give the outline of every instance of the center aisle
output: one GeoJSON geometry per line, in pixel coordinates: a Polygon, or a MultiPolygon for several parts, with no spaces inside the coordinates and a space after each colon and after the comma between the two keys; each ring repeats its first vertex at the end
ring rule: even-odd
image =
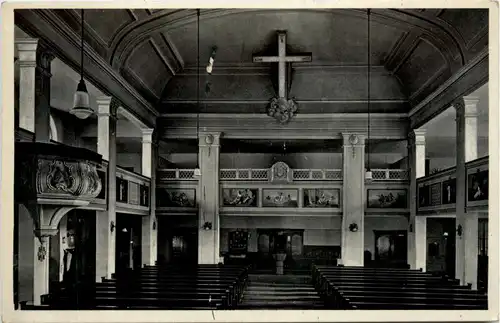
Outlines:
{"type": "Polygon", "coordinates": [[[279,309],[325,309],[325,304],[313,286],[310,276],[302,275],[283,275],[259,274],[249,274],[248,282],[241,301],[238,305],[238,309],[268,309],[272,308],[279,309]]]}

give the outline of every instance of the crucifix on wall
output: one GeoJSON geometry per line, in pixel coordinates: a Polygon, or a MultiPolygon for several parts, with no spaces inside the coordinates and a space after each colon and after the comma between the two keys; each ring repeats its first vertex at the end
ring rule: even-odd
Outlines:
{"type": "Polygon", "coordinates": [[[312,56],[310,53],[298,55],[294,55],[286,56],[286,31],[278,31],[278,56],[263,56],[253,55],[253,63],[265,62],[278,63],[278,96],[271,99],[268,109],[268,115],[273,117],[278,120],[281,124],[285,124],[297,113],[297,104],[293,99],[289,99],[287,93],[287,86],[289,82],[287,79],[287,64],[290,64],[294,62],[312,62],[312,56]]]}

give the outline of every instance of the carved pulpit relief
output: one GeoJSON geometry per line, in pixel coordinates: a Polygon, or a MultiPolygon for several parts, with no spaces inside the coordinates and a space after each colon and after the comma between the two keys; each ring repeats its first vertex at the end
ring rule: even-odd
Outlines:
{"type": "Polygon", "coordinates": [[[292,98],[288,98],[287,90],[290,80],[287,80],[287,63],[298,62],[312,62],[312,54],[295,55],[287,56],[286,53],[286,31],[278,31],[278,56],[253,56],[253,63],[264,62],[278,63],[278,96],[272,98],[268,107],[267,112],[268,115],[274,118],[281,124],[286,124],[296,115],[298,108],[297,102],[292,98]]]}

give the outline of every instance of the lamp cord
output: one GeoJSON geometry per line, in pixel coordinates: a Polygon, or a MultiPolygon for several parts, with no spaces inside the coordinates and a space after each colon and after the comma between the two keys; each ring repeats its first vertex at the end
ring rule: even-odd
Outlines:
{"type": "MultiPolygon", "coordinates": [[[[197,136],[196,141],[197,139],[197,145],[199,145],[199,124],[200,104],[199,92],[200,82],[200,70],[199,72],[200,64],[200,57],[199,53],[200,43],[200,9],[197,9],[197,93],[197,109],[197,136]]],[[[197,165],[199,168],[199,148],[198,146],[197,153],[197,165]]]]}
{"type": "Polygon", "coordinates": [[[84,9],[81,9],[81,72],[80,70],[81,77],[82,82],[84,78],[84,72],[83,68],[84,62],[84,9]]]}
{"type": "Polygon", "coordinates": [[[370,120],[370,95],[371,97],[370,88],[371,64],[370,51],[370,9],[367,9],[367,25],[368,45],[368,49],[367,53],[368,63],[367,84],[368,98],[367,104],[368,109],[368,130],[367,151],[367,167],[369,171],[370,169],[370,120]]]}

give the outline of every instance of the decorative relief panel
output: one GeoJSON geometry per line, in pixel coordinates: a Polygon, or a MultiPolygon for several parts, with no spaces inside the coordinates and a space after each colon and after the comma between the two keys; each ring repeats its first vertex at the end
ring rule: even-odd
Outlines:
{"type": "Polygon", "coordinates": [[[370,208],[396,209],[403,209],[407,208],[407,200],[408,198],[406,189],[367,189],[367,207],[370,208]]]}
{"type": "Polygon", "coordinates": [[[298,189],[263,189],[263,198],[262,203],[263,207],[290,207],[294,208],[298,207],[298,189]]]}
{"type": "Polygon", "coordinates": [[[303,199],[304,207],[332,208],[340,208],[340,189],[311,189],[303,188],[303,199]]]}
{"type": "Polygon", "coordinates": [[[157,207],[187,207],[189,208],[196,207],[196,189],[185,189],[167,188],[157,188],[157,207]]]}
{"type": "Polygon", "coordinates": [[[258,193],[258,189],[240,188],[224,188],[223,191],[222,198],[223,206],[240,207],[256,207],[257,205],[258,193]]]}

